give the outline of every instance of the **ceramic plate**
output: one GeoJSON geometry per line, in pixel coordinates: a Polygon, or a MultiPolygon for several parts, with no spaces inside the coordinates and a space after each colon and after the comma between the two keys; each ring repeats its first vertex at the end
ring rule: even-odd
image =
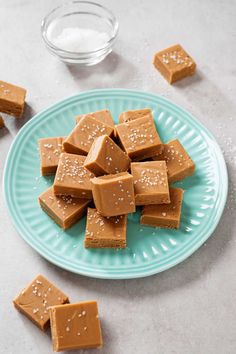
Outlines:
{"type": "Polygon", "coordinates": [[[49,261],[67,270],[92,277],[118,279],[142,277],[163,271],[183,261],[202,245],[213,232],[219,221],[226,202],[228,181],[225,163],[220,149],[212,135],[202,124],[183,109],[163,98],[152,94],[129,90],[107,89],[86,92],[66,99],[54,105],[38,114],[27,123],[20,131],[11,147],[6,164],[4,176],[4,191],[6,203],[13,221],[20,235],[27,242],[38,252],[49,261]],[[67,231],[63,231],[40,209],[37,198],[46,189],[52,184],[53,178],[40,177],[37,144],[38,139],[44,137],[67,135],[75,125],[75,116],[79,114],[109,108],[116,121],[120,112],[149,106],[153,111],[156,124],[161,137],[164,142],[177,137],[181,142],[195,162],[197,167],[194,175],[181,182],[174,184],[185,189],[180,230],[173,230],[157,229],[143,226],[139,224],[140,212],[129,215],[127,236],[128,246],[126,250],[92,249],[84,249],[83,242],[85,227],[85,218],[67,231]]]}

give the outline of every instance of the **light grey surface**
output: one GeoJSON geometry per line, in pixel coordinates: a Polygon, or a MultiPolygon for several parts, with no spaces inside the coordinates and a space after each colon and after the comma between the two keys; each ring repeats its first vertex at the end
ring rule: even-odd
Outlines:
{"type": "Polygon", "coordinates": [[[32,115],[61,99],[81,91],[95,88],[116,87],[140,89],[160,94],[187,109],[209,128],[216,137],[224,152],[229,172],[230,188],[226,210],[214,234],[205,245],[186,261],[173,269],[149,278],[125,281],[96,280],[68,273],[50,264],[42,258],[23,241],[15,230],[5,208],[2,198],[0,198],[0,233],[1,243],[0,266],[0,354],[46,354],[52,352],[49,334],[44,334],[12,307],[12,298],[38,273],[42,273],[69,294],[72,301],[95,299],[99,302],[104,338],[104,349],[91,353],[116,354],[236,354],[236,233],[235,217],[236,189],[236,124],[235,83],[236,73],[235,57],[236,27],[236,2],[184,0],[127,1],[100,1],[112,8],[120,23],[120,31],[115,50],[104,62],[94,67],[81,69],[63,64],[46,51],[40,37],[40,22],[44,15],[60,1],[0,0],[0,79],[21,85],[28,89],[27,101],[28,105],[23,119],[19,121],[6,117],[8,129],[0,131],[0,169],[1,179],[8,150],[18,130],[32,115]],[[151,64],[153,53],[179,41],[196,60],[199,68],[196,75],[173,86],[168,85],[151,64]]]}

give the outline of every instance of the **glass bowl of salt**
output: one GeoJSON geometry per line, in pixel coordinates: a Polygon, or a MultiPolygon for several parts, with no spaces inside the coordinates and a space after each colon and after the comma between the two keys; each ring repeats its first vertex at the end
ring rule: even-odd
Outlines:
{"type": "Polygon", "coordinates": [[[41,27],[42,37],[49,51],[60,59],[65,62],[88,66],[96,64],[100,62],[111,52],[118,33],[118,23],[112,12],[108,9],[97,3],[86,1],[73,1],[64,4],[54,9],[43,19],[41,27]]]}

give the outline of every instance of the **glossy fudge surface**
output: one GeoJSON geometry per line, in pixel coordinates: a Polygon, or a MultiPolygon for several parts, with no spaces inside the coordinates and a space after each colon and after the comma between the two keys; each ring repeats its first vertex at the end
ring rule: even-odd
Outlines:
{"type": "Polygon", "coordinates": [[[147,205],[143,207],[140,223],[145,225],[157,227],[174,229],[178,229],[180,225],[181,209],[183,197],[183,190],[179,188],[170,188],[170,197],[171,201],[169,204],[155,205],[147,205]]]}
{"type": "Polygon", "coordinates": [[[76,198],[92,199],[92,187],[90,179],[95,176],[84,167],[85,156],[78,155],[74,154],[62,153],[60,157],[58,166],[53,186],[55,195],[69,195],[76,198]]]}
{"type": "Polygon", "coordinates": [[[62,146],[64,139],[64,137],[51,137],[47,138],[39,139],[38,143],[39,147],[40,161],[40,168],[42,176],[46,175],[50,175],[56,173],[57,168],[60,155],[63,150],[63,146],[62,146]]]}
{"type": "Polygon", "coordinates": [[[157,155],[161,153],[163,149],[162,143],[156,129],[154,122],[152,118],[147,116],[142,117],[125,123],[120,124],[116,126],[116,135],[118,138],[122,147],[131,159],[135,161],[139,161],[157,155]]]}
{"type": "Polygon", "coordinates": [[[104,110],[93,112],[88,113],[86,114],[78,115],[76,118],[76,122],[79,123],[79,122],[83,117],[87,115],[91,116],[97,120],[109,126],[114,127],[114,122],[111,114],[109,110],[108,109],[104,109],[104,110]]]}
{"type": "Polygon", "coordinates": [[[135,201],[136,205],[161,204],[170,202],[169,191],[169,187],[168,183],[166,161],[148,161],[146,162],[139,162],[131,163],[131,173],[134,177],[134,181],[135,201]]]}
{"type": "Polygon", "coordinates": [[[152,117],[152,112],[150,108],[142,108],[144,109],[131,110],[124,112],[121,113],[119,117],[119,121],[120,123],[124,123],[132,120],[140,118],[144,116],[148,116],[152,117]]]}
{"type": "Polygon", "coordinates": [[[171,47],[165,49],[155,54],[153,63],[156,68],[169,83],[173,83],[187,76],[193,75],[196,69],[196,64],[193,60],[182,47],[182,46],[178,44],[171,47]]]}
{"type": "Polygon", "coordinates": [[[135,212],[135,201],[134,196],[133,177],[127,172],[123,172],[115,175],[108,175],[94,178],[91,180],[92,184],[92,190],[94,202],[96,208],[101,215],[109,217],[110,216],[117,216],[135,212]]]}
{"type": "Polygon", "coordinates": [[[14,306],[27,317],[42,330],[46,330],[49,326],[49,310],[50,306],[61,305],[69,302],[68,297],[48,280],[44,277],[42,275],[38,275],[27,287],[23,289],[19,295],[13,300],[14,306]]]}
{"type": "Polygon", "coordinates": [[[17,86],[11,84],[0,80],[0,112],[15,116],[16,118],[20,118],[23,114],[25,101],[26,91],[24,88],[17,86]]]}
{"type": "Polygon", "coordinates": [[[84,214],[86,214],[87,207],[90,202],[91,201],[87,199],[73,198],[69,196],[56,196],[53,191],[53,188],[51,187],[39,196],[39,202],[41,207],[58,225],[64,229],[68,229],[70,227],[79,220],[81,219],[84,214]]]}
{"type": "Polygon", "coordinates": [[[97,301],[85,301],[79,303],[69,304],[62,306],[54,306],[50,308],[50,314],[51,330],[53,346],[53,350],[57,352],[59,351],[77,349],[85,349],[101,347],[103,343],[98,310],[97,301]]]}
{"type": "Polygon", "coordinates": [[[114,129],[110,126],[105,124],[100,121],[96,120],[93,116],[85,115],[80,119],[78,123],[72,131],[70,135],[66,138],[63,144],[64,150],[69,153],[79,154],[83,155],[87,155],[95,138],[105,134],[109,136],[113,134],[114,129]]]}
{"type": "Polygon", "coordinates": [[[193,174],[195,170],[195,164],[179,141],[179,140],[175,139],[164,145],[164,149],[162,154],[157,156],[152,159],[155,160],[165,160],[167,165],[169,184],[183,179],[193,174]]]}
{"type": "Polygon", "coordinates": [[[98,213],[96,209],[88,208],[86,230],[85,235],[85,239],[84,244],[86,248],[126,248],[126,239],[127,219],[127,215],[116,216],[107,218],[102,216],[98,213]]]}
{"type": "Polygon", "coordinates": [[[128,156],[109,136],[104,135],[95,139],[87,156],[84,165],[87,169],[94,173],[97,176],[107,174],[115,174],[121,172],[127,171],[130,166],[130,160],[128,156]]]}

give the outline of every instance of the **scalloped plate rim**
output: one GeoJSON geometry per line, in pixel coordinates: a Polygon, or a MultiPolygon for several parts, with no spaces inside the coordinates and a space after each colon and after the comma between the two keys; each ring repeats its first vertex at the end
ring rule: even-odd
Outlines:
{"type": "MultiPolygon", "coordinates": [[[[22,127],[13,140],[6,159],[3,172],[3,197],[9,214],[13,222],[14,226],[21,236],[33,249],[50,262],[59,267],[73,273],[95,278],[110,279],[129,279],[149,276],[163,271],[173,267],[182,262],[190,256],[212,235],[218,224],[223,213],[227,198],[228,190],[228,176],[226,164],[221,150],[216,140],[211,132],[196,118],[185,109],[160,95],[155,94],[155,93],[138,90],[117,88],[113,89],[99,89],[84,91],[61,100],[60,100],[46,108],[35,115],[22,127]],[[111,273],[106,270],[96,270],[96,274],[91,274],[91,270],[80,269],[80,270],[71,268],[71,266],[64,263],[60,263],[59,257],[52,254],[48,254],[45,250],[41,250],[41,245],[36,245],[29,240],[13,215],[9,203],[8,197],[6,194],[6,179],[7,169],[11,156],[13,150],[19,138],[29,126],[33,125],[40,117],[48,112],[53,113],[54,110],[58,109],[59,104],[61,109],[69,102],[73,101],[87,95],[101,95],[102,93],[106,94],[115,95],[122,93],[145,95],[154,100],[160,100],[163,104],[171,105],[171,109],[178,110],[189,117],[192,122],[203,130],[213,142],[217,151],[219,159],[216,163],[221,165],[223,173],[224,182],[223,197],[214,217],[214,224],[206,233],[204,237],[202,237],[187,250],[183,248],[182,252],[177,252],[178,257],[174,256],[174,260],[161,267],[158,267],[158,262],[152,262],[157,264],[158,269],[146,269],[147,267],[142,266],[143,271],[137,270],[137,275],[134,267],[134,273],[123,274],[123,272],[119,268],[120,274],[111,273]]],[[[62,261],[67,263],[67,259],[62,261]]],[[[154,267],[152,263],[150,267],[154,267]]]]}

